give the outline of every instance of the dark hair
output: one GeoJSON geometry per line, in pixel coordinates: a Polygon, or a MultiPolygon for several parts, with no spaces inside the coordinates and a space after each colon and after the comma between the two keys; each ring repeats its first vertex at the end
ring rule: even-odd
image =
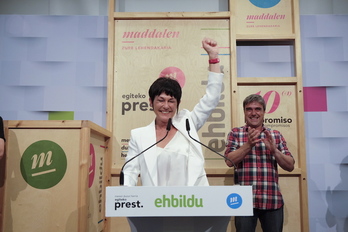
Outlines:
{"type": "Polygon", "coordinates": [[[245,106],[249,104],[249,103],[256,102],[260,103],[263,107],[264,112],[266,109],[266,105],[264,100],[263,97],[257,94],[252,94],[248,96],[244,99],[243,104],[243,110],[245,110],[245,106]]]}
{"type": "Polygon", "coordinates": [[[176,99],[178,103],[177,107],[179,108],[179,106],[182,94],[182,90],[181,87],[177,81],[171,78],[165,77],[161,77],[156,80],[153,83],[150,87],[148,92],[151,100],[153,102],[155,97],[160,95],[160,94],[164,93],[176,99]]]}

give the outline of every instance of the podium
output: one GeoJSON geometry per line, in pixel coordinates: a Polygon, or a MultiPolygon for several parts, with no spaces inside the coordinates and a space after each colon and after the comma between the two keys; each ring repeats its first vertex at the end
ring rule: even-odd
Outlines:
{"type": "Polygon", "coordinates": [[[126,187],[122,186],[106,187],[105,213],[106,217],[127,217],[132,232],[153,231],[163,232],[164,231],[226,231],[227,226],[231,216],[249,216],[253,215],[252,186],[233,186],[170,186],[162,187],[146,186],[126,187]]]}

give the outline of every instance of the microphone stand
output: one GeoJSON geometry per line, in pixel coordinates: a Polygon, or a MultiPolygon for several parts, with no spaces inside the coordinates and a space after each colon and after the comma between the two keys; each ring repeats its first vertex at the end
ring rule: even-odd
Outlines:
{"type": "Polygon", "coordinates": [[[230,159],[228,157],[224,156],[211,148],[207,146],[191,136],[190,133],[190,128],[189,121],[190,120],[186,119],[186,129],[190,138],[201,145],[207,148],[211,151],[215,153],[220,156],[226,160],[230,161],[233,164],[234,168],[234,183],[237,184],[239,183],[238,178],[237,167],[234,162],[230,159]]]}

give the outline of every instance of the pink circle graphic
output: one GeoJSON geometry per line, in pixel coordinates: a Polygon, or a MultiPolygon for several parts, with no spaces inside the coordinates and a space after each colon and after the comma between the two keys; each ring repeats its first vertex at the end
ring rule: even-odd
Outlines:
{"type": "Polygon", "coordinates": [[[90,159],[89,176],[89,188],[93,185],[95,174],[96,161],[95,160],[95,152],[94,148],[92,144],[90,144],[90,159]]]}
{"type": "Polygon", "coordinates": [[[168,67],[164,69],[163,69],[160,74],[159,77],[169,77],[173,79],[177,80],[181,87],[182,88],[184,87],[186,79],[184,74],[182,70],[176,67],[168,67]]]}

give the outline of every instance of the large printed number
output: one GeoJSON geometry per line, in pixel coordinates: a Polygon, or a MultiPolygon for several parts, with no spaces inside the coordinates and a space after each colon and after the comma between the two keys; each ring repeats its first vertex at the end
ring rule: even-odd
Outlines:
{"type": "MultiPolygon", "coordinates": [[[[272,90],[274,91],[268,91],[263,97],[265,101],[266,105],[266,106],[269,105],[268,101],[269,101],[271,96],[274,95],[273,102],[271,105],[271,106],[268,111],[267,111],[264,113],[270,114],[276,111],[280,104],[280,94],[276,91],[272,90]]],[[[261,95],[261,91],[260,91],[255,94],[260,95],[261,95]]],[[[266,107],[267,110],[268,107],[266,107]]]]}

